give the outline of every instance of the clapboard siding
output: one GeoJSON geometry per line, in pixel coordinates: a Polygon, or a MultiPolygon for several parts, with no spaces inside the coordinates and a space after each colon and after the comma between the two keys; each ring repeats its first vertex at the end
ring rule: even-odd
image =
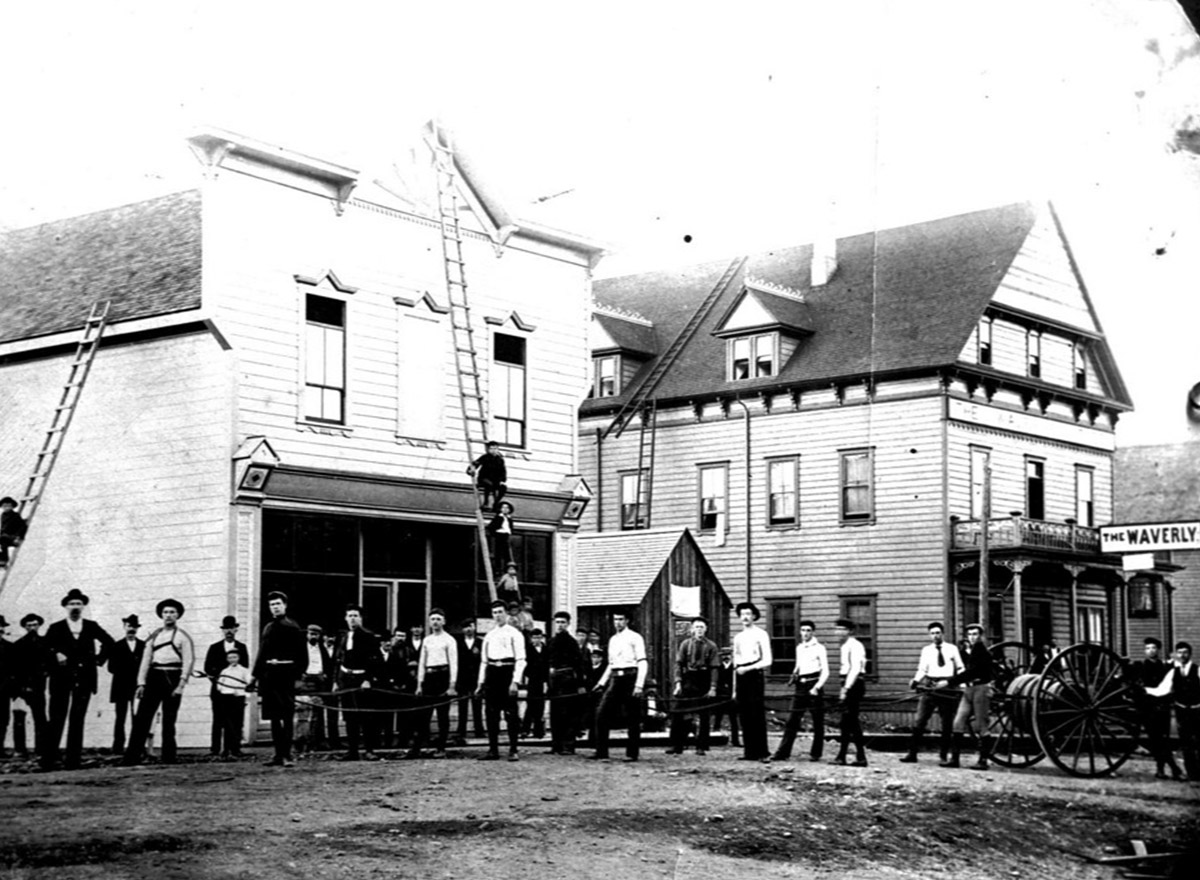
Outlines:
{"type": "Polygon", "coordinates": [[[1011,306],[1031,314],[1042,315],[1051,320],[1095,333],[1099,332],[1072,270],[1064,243],[1049,211],[1042,211],[992,299],[998,304],[1011,306]]]}
{"type": "MultiPolygon", "coordinates": [[[[438,229],[353,201],[339,217],[326,200],[236,175],[226,175],[208,191],[205,204],[205,299],[236,351],[239,373],[239,435],[265,434],[283,459],[296,465],[460,482],[466,461],[448,316],[437,316],[447,338],[438,365],[407,361],[400,336],[402,313],[430,314],[423,297],[447,303],[438,229]],[[305,294],[311,292],[347,302],[347,430],[316,429],[300,423],[305,294]],[[442,431],[437,444],[414,445],[398,434],[404,402],[398,398],[401,373],[415,370],[442,384],[442,431]],[[294,275],[321,279],[330,269],[354,294],[296,283],[294,275]],[[398,305],[397,298],[417,305],[398,305]]],[[[511,484],[542,491],[555,489],[565,474],[574,472],[575,410],[589,373],[585,321],[590,285],[586,266],[509,247],[499,259],[490,244],[468,236],[464,248],[484,394],[488,394],[493,333],[509,333],[527,339],[526,400],[526,449],[508,451],[511,484]],[[516,322],[535,328],[526,334],[516,322]]]]}
{"type": "MultiPolygon", "coordinates": [[[[187,606],[183,626],[199,640],[216,631],[227,602],[232,392],[230,359],[208,333],[100,349],[32,528],[0,598],[0,611],[13,620],[33,610],[51,621],[61,616],[60,597],[71,586],[81,587],[92,598],[87,613],[113,635],[121,633],[120,618],[137,612],[146,635],[155,621],[154,606],[160,599],[173,595],[187,606]]],[[[5,486],[23,486],[66,377],[67,356],[5,365],[2,403],[6,416],[1,442],[7,454],[0,460],[0,478],[5,486]]],[[[186,691],[178,729],[182,746],[207,743],[209,712],[206,688],[194,684],[186,691]]],[[[89,710],[86,745],[109,745],[112,721],[107,672],[101,671],[98,693],[89,710]]]]}

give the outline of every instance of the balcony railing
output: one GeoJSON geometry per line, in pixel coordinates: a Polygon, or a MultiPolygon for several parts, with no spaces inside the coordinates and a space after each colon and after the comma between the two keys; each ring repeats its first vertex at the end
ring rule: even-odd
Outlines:
{"type": "MultiPolygon", "coordinates": [[[[1028,518],[1022,515],[1016,514],[1005,517],[993,518],[986,520],[989,548],[1032,548],[1081,553],[1100,553],[1100,529],[1081,526],[1070,520],[1060,523],[1028,518]]],[[[952,518],[952,549],[978,549],[982,538],[983,521],[952,518]]]]}

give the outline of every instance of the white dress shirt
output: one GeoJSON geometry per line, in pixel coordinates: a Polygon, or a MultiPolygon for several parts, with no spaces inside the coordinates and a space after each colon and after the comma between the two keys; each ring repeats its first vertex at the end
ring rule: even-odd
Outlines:
{"type": "Polygon", "coordinates": [[[793,674],[797,676],[810,676],[815,674],[821,676],[811,688],[816,689],[823,687],[827,680],[830,673],[827,648],[814,637],[807,642],[803,641],[797,643],[795,663],[793,674]]]}
{"type": "Polygon", "coordinates": [[[641,634],[627,628],[616,633],[610,638],[608,646],[608,667],[603,674],[597,686],[607,684],[613,670],[637,668],[635,687],[641,689],[644,685],[648,670],[648,663],[644,639],[641,634]]]}
{"type": "Polygon", "coordinates": [[[931,679],[948,679],[963,671],[964,666],[960,653],[955,645],[944,642],[940,645],[929,644],[922,648],[914,681],[919,681],[927,677],[931,679]],[[939,663],[939,647],[941,652],[941,658],[939,663]]]}
{"type": "Polygon", "coordinates": [[[857,682],[866,671],[867,658],[865,648],[860,641],[853,637],[849,637],[842,645],[840,651],[840,673],[843,677],[843,686],[848,687],[857,682]]]}

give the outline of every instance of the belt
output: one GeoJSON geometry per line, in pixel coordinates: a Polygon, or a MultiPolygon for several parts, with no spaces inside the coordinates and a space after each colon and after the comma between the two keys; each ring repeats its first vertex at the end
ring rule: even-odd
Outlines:
{"type": "Polygon", "coordinates": [[[444,665],[426,666],[425,669],[426,672],[439,672],[450,668],[448,664],[442,664],[444,665]]]}
{"type": "Polygon", "coordinates": [[[495,666],[499,667],[506,666],[515,666],[515,659],[503,659],[501,660],[488,660],[487,663],[490,666],[495,666]]]}
{"type": "Polygon", "coordinates": [[[556,667],[549,670],[550,672],[555,674],[570,673],[575,673],[577,670],[573,667],[556,667]]]}
{"type": "Polygon", "coordinates": [[[344,667],[340,667],[341,672],[350,675],[366,675],[366,670],[350,669],[344,667]]]}
{"type": "Polygon", "coordinates": [[[820,680],[820,673],[812,673],[810,674],[801,674],[797,676],[797,680],[803,682],[810,682],[820,680]]]}
{"type": "Polygon", "coordinates": [[[268,659],[264,662],[269,665],[293,665],[294,661],[290,660],[282,659],[268,659]]]}
{"type": "Polygon", "coordinates": [[[612,677],[623,677],[632,675],[636,675],[638,671],[637,667],[630,668],[613,669],[611,673],[612,677]]]}
{"type": "Polygon", "coordinates": [[[182,664],[151,664],[150,669],[168,670],[182,670],[182,664]]]}

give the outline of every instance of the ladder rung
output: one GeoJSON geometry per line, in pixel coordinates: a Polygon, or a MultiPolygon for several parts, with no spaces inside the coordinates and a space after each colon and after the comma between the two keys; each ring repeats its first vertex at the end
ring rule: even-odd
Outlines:
{"type": "Polygon", "coordinates": [[[476,421],[486,421],[485,417],[467,413],[465,414],[465,418],[476,421]]]}

